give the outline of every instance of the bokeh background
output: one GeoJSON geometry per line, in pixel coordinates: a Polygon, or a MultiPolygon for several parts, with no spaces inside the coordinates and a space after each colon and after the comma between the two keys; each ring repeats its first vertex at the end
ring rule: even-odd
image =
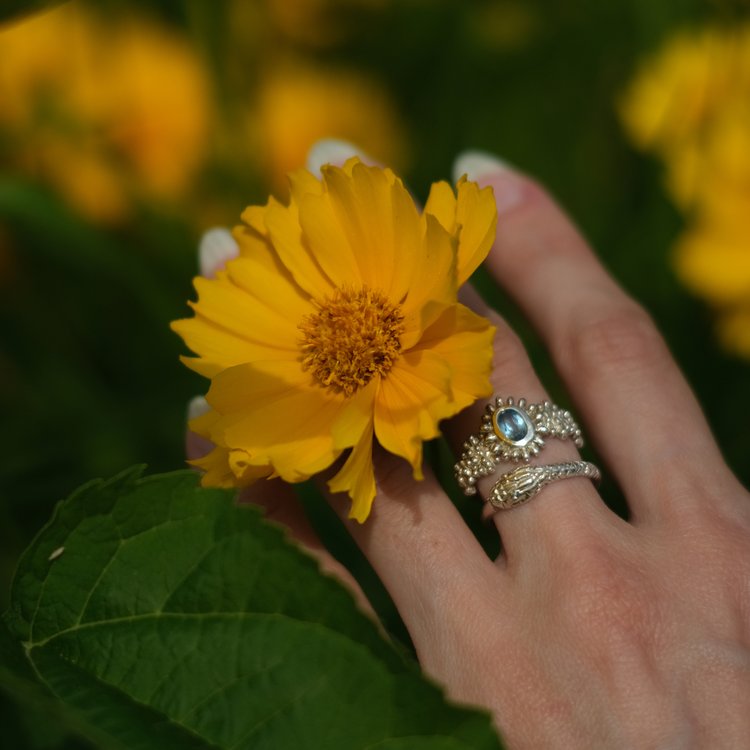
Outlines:
{"type": "MultiPolygon", "coordinates": [[[[557,195],[620,282],[651,311],[702,402],[730,465],[750,484],[750,39],[743,2],[624,0],[158,0],[72,0],[43,13],[19,17],[3,4],[0,41],[0,610],[5,609],[14,563],[60,499],[89,478],[110,476],[134,463],[147,463],[154,472],[182,467],[185,406],[204,384],[177,362],[182,346],[167,323],[186,314],[200,233],[212,226],[235,224],[244,206],[285,194],[285,172],[303,164],[307,148],[321,136],[345,137],[401,173],[421,198],[432,181],[449,177],[453,156],[464,148],[486,149],[542,180],[557,195]]],[[[39,722],[33,708],[3,700],[0,707],[3,747],[80,747],[52,721],[39,722]]],[[[366,583],[393,632],[404,633],[368,568],[308,490],[303,494],[317,525],[366,583]]],[[[504,297],[481,275],[478,284],[519,329],[555,398],[568,402],[539,342],[504,297]]],[[[430,452],[449,478],[451,459],[439,443],[430,452]]],[[[479,534],[478,507],[456,499],[479,534]]],[[[622,511],[617,488],[605,483],[606,500],[622,511]]]]}

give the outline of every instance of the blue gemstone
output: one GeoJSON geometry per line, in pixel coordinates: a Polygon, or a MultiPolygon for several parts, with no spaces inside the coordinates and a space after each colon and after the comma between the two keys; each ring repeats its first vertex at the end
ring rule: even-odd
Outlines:
{"type": "Polygon", "coordinates": [[[507,439],[512,442],[518,442],[524,439],[527,435],[529,430],[529,426],[521,413],[514,408],[505,408],[496,418],[496,423],[498,428],[507,439]]]}

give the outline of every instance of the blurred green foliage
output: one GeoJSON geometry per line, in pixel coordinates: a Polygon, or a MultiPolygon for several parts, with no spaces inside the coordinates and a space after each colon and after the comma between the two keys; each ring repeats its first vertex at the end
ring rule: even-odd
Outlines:
{"type": "Polygon", "coordinates": [[[3,0],[0,3],[0,21],[5,21],[19,18],[39,10],[56,5],[66,0],[3,0]]]}
{"type": "MultiPolygon", "coordinates": [[[[613,105],[641,56],[679,26],[741,15],[743,6],[727,2],[624,0],[570,2],[566,0],[397,0],[362,3],[326,2],[324,23],[335,23],[337,33],[320,44],[261,26],[265,47],[283,45],[299,59],[368,73],[391,94],[408,143],[405,177],[422,198],[432,180],[448,176],[455,153],[467,147],[492,151],[546,183],[587,235],[614,276],[651,311],[701,400],[729,463],[745,483],[750,483],[750,435],[745,417],[750,411],[750,364],[727,356],[716,345],[708,312],[679,286],[670,267],[670,248],[682,221],[663,194],[659,166],[634,152],[625,142],[613,105]]],[[[168,329],[169,321],[186,314],[201,226],[190,203],[168,209],[144,201],[127,221],[114,226],[95,225],[71,209],[54,190],[0,161],[0,610],[5,608],[10,578],[18,556],[49,516],[54,503],[92,476],[111,476],[132,463],[145,462],[154,472],[182,467],[185,405],[205,384],[179,364],[180,342],[168,329]]],[[[244,59],[226,60],[225,36],[231,32],[227,3],[174,0],[120,3],[110,0],[96,4],[114,17],[120,6],[143,6],[189,38],[210,70],[226,129],[239,82],[256,80],[262,65],[253,36],[244,59]]],[[[200,188],[231,218],[249,203],[264,201],[271,187],[261,168],[229,169],[217,159],[202,171],[200,188]]],[[[0,703],[5,748],[59,748],[77,746],[54,728],[40,728],[31,715],[0,703]]],[[[554,396],[566,401],[563,389],[531,329],[482,275],[479,284],[524,336],[533,358],[554,396]]],[[[304,494],[316,522],[372,590],[378,583],[329,514],[304,494]]],[[[401,628],[382,590],[374,595],[393,630],[401,628]]],[[[462,510],[481,535],[477,506],[461,504],[462,510]]],[[[620,504],[615,486],[604,487],[609,502],[620,504]]],[[[434,455],[446,463],[444,447],[435,446],[434,455]]],[[[223,150],[217,138],[211,153],[223,150]]]]}

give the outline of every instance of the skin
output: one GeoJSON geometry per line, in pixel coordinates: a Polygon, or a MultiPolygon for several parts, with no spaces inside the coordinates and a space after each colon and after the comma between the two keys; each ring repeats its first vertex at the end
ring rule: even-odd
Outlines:
{"type": "MultiPolygon", "coordinates": [[[[493,186],[499,210],[498,236],[485,265],[541,334],[568,389],[587,436],[627,498],[631,518],[626,522],[607,509],[589,479],[570,479],[552,484],[526,505],[491,516],[502,541],[503,555],[490,561],[432,475],[417,484],[405,462],[380,452],[375,456],[378,493],[370,519],[363,525],[347,520],[348,500],[337,495],[329,499],[388,589],[410,633],[424,670],[442,683],[454,699],[487,707],[510,748],[740,748],[750,743],[750,497],[725,465],[698,404],[647,313],[618,287],[568,219],[542,187],[523,175],[490,165],[473,179],[493,186]]],[[[541,401],[547,397],[516,334],[470,289],[464,301],[497,325],[493,385],[497,393],[541,401]]],[[[270,517],[284,525],[367,604],[350,575],[319,543],[288,486],[266,481],[252,488],[247,499],[265,506],[270,517]]],[[[455,451],[478,426],[483,407],[480,402],[444,426],[455,451]]],[[[579,457],[571,444],[553,439],[532,463],[550,463],[579,457]]],[[[493,480],[478,485],[485,496],[493,480]]]]}

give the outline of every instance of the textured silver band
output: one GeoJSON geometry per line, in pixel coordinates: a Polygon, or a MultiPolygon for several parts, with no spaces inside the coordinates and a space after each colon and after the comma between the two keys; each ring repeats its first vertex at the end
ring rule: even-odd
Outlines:
{"type": "Polygon", "coordinates": [[[454,467],[456,481],[466,495],[477,494],[476,483],[482,477],[493,474],[498,463],[528,461],[544,447],[546,438],[569,439],[579,448],[583,446],[582,432],[569,412],[548,401],[529,405],[523,397],[516,403],[513,398],[504,399],[498,397],[486,406],[478,434],[471,435],[464,445],[461,457],[454,467]]]}
{"type": "Polygon", "coordinates": [[[537,466],[521,466],[502,475],[493,487],[489,494],[488,501],[494,508],[506,510],[522,505],[538,494],[543,487],[555,481],[568,478],[582,477],[598,481],[601,477],[600,471],[594,464],[584,461],[567,462],[537,466]]]}

